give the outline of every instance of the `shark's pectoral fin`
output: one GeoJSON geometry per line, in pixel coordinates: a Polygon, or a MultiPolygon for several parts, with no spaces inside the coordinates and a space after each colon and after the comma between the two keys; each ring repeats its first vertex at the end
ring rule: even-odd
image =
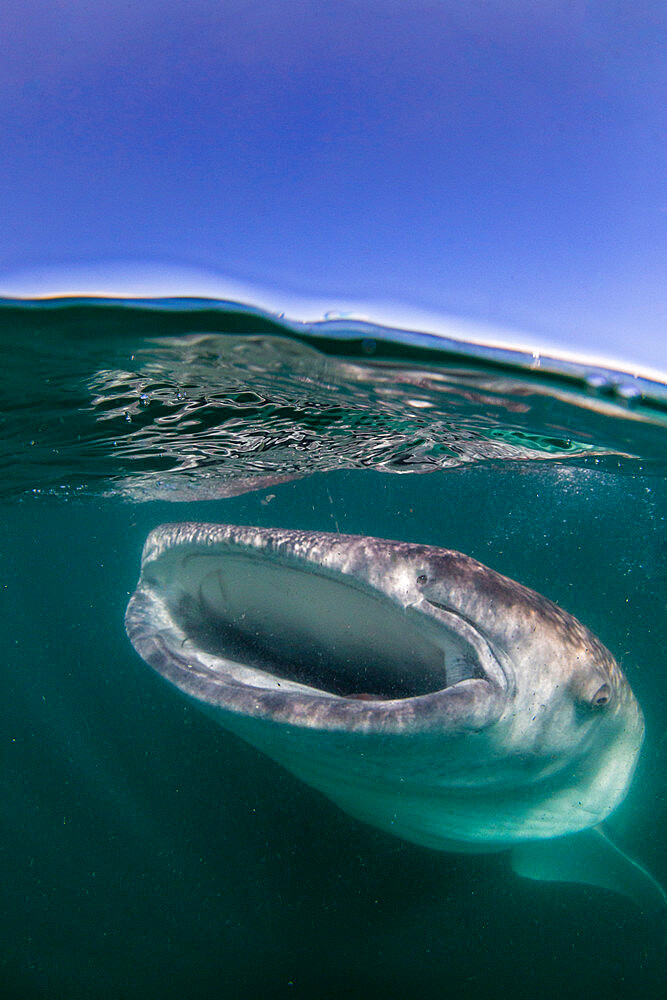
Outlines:
{"type": "Polygon", "coordinates": [[[519,875],[536,880],[575,882],[602,887],[627,896],[643,909],[664,909],[667,905],[667,896],[664,889],[644,867],[621,850],[601,827],[597,826],[569,836],[548,840],[527,842],[512,848],[511,861],[513,870],[519,875]]]}

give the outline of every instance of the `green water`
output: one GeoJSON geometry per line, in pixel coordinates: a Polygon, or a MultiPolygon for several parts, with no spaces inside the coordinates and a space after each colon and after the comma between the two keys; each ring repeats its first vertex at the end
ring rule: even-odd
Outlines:
{"type": "Polygon", "coordinates": [[[665,442],[660,393],[639,383],[524,372],[488,359],[441,357],[405,345],[384,359],[381,337],[318,349],[243,313],[242,320],[182,309],[177,330],[157,310],[106,312],[75,304],[66,312],[0,308],[5,391],[1,617],[3,625],[0,997],[443,997],[517,996],[646,997],[660,995],[664,964],[664,920],[609,892],[579,885],[537,883],[516,878],[503,856],[456,856],[417,848],[359,823],[189,706],[136,656],[123,631],[124,608],[138,578],[140,550],[150,528],[166,520],[211,520],[378,535],[457,548],[550,597],[584,621],[620,660],[646,716],[647,738],[629,796],[612,819],[626,848],[666,883],[665,705],[665,442]],[[187,333],[226,336],[228,340],[182,341],[187,333]]]}

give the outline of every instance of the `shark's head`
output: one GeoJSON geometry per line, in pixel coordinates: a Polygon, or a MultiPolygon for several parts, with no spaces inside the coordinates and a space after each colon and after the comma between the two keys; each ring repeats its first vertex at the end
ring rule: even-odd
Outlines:
{"type": "Polygon", "coordinates": [[[428,546],[363,537],[221,525],[183,523],[158,527],[146,541],[140,582],[128,608],[126,624],[132,642],[145,660],[213,715],[353,813],[416,842],[446,847],[468,845],[482,849],[568,833],[598,824],[622,799],[631,778],[644,731],[641,713],[624,676],[609,652],[582,624],[548,600],[462,554],[428,546]]]}
{"type": "Polygon", "coordinates": [[[522,771],[527,785],[538,783],[553,790],[523,815],[523,835],[528,838],[553,835],[591,826],[605,818],[626,794],[636,764],[644,732],[643,714],[621,669],[607,648],[579,621],[546,598],[458,552],[425,549],[420,576],[421,606],[431,607],[444,626],[457,628],[464,621],[488,646],[500,670],[505,703],[500,716],[486,732],[500,755],[495,780],[510,780],[522,771]]]}

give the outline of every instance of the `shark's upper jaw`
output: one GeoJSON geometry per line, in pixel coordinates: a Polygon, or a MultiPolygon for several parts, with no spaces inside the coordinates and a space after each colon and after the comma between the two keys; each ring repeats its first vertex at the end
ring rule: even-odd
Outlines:
{"type": "Polygon", "coordinates": [[[325,575],[306,560],[258,557],[241,547],[184,554],[178,573],[172,576],[168,611],[174,623],[185,635],[184,651],[197,654],[197,666],[213,675],[221,671],[258,687],[370,701],[384,701],[421,697],[470,680],[481,680],[501,686],[505,679],[494,653],[473,624],[421,597],[417,588],[412,595],[406,593],[402,602],[361,578],[329,570],[325,575]]]}

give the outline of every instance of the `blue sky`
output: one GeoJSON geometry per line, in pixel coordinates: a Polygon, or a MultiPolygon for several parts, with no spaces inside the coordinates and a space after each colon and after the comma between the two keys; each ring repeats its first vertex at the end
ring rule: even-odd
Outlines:
{"type": "Polygon", "coordinates": [[[0,15],[0,290],[20,286],[16,276],[58,265],[62,290],[78,266],[93,264],[185,268],[264,286],[336,305],[344,301],[396,302],[526,331],[537,339],[667,368],[664,347],[666,314],[664,152],[660,107],[666,81],[660,48],[666,36],[662,2],[491,0],[472,3],[407,0],[257,0],[150,0],[122,5],[113,0],[3,0],[0,15]]]}

